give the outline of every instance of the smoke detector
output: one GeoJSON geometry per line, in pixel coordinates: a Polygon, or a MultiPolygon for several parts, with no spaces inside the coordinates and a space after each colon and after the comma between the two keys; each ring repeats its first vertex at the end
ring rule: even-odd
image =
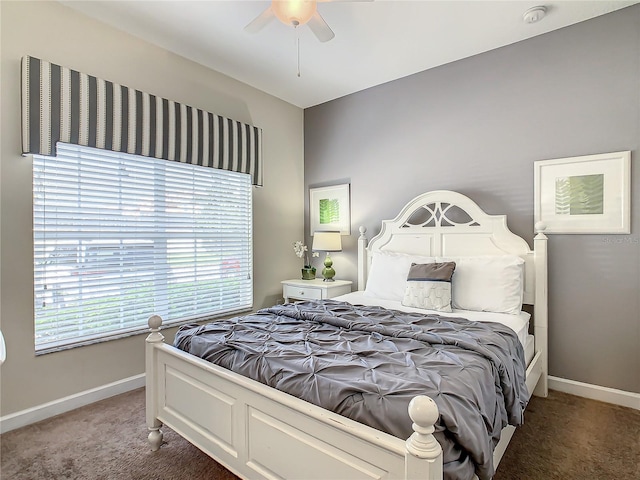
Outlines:
{"type": "Polygon", "coordinates": [[[524,12],[523,17],[524,22],[529,24],[539,22],[546,14],[547,8],[543,6],[537,6],[528,9],[524,12]]]}

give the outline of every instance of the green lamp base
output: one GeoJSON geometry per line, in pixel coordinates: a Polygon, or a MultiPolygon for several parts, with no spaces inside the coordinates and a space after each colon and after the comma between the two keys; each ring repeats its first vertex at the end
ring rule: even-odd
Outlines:
{"type": "Polygon", "coordinates": [[[322,270],[322,274],[325,282],[333,282],[334,280],[333,276],[334,277],[336,273],[332,266],[333,263],[331,258],[330,257],[329,253],[327,253],[324,263],[325,268],[322,270]]]}

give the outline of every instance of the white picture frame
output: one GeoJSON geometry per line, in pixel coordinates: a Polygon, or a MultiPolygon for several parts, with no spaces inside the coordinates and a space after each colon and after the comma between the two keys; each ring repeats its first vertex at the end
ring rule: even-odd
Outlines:
{"type": "Polygon", "coordinates": [[[545,233],[576,234],[630,234],[630,185],[631,151],[621,151],[609,153],[538,161],[534,161],[534,197],[535,223],[542,222],[546,225],[545,233]]]}
{"type": "Polygon", "coordinates": [[[350,206],[350,184],[341,184],[332,186],[313,188],[309,188],[310,234],[312,237],[315,231],[339,231],[341,235],[351,235],[350,206]]]}

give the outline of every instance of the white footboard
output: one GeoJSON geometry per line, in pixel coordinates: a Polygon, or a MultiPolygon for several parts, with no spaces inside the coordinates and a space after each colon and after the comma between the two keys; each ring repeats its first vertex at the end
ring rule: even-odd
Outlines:
{"type": "Polygon", "coordinates": [[[161,424],[165,424],[240,477],[247,478],[345,479],[358,478],[395,478],[434,480],[442,480],[442,449],[431,433],[439,414],[435,402],[425,396],[415,397],[408,408],[415,433],[404,441],[251,380],[193,356],[164,343],[159,330],[161,318],[153,315],[148,321],[152,332],[148,337],[146,351],[147,421],[152,449],[157,450],[162,442],[161,424]]]}

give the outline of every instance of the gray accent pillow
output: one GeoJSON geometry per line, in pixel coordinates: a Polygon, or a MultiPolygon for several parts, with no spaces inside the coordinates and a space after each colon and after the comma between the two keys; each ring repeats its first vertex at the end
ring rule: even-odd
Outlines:
{"type": "Polygon", "coordinates": [[[407,278],[404,296],[402,302],[403,306],[447,312],[451,312],[451,280],[456,266],[455,262],[438,263],[418,264],[412,263],[407,278]]]}

